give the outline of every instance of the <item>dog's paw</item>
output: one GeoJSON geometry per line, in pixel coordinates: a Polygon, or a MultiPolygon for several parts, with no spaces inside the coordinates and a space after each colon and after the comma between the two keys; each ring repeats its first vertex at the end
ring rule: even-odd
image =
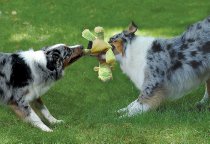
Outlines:
{"type": "Polygon", "coordinates": [[[49,127],[43,124],[42,125],[36,124],[34,124],[34,125],[42,130],[42,131],[47,132],[53,132],[53,130],[49,128],[49,127]]]}
{"type": "Polygon", "coordinates": [[[118,110],[117,113],[119,116],[120,114],[120,118],[126,117],[130,115],[129,113],[132,113],[132,107],[135,105],[136,101],[137,100],[134,101],[128,105],[128,106],[118,110]]]}
{"type": "Polygon", "coordinates": [[[49,123],[54,124],[60,124],[65,122],[62,120],[58,120],[56,119],[52,121],[49,123]]]}
{"type": "Polygon", "coordinates": [[[45,132],[53,132],[53,130],[49,128],[45,129],[41,129],[45,132]]]}
{"type": "Polygon", "coordinates": [[[57,124],[64,123],[64,121],[62,120],[56,120],[55,124],[56,123],[57,124]]]}
{"type": "Polygon", "coordinates": [[[141,112],[145,112],[149,110],[149,105],[145,104],[141,104],[138,100],[136,100],[134,101],[125,108],[123,108],[117,111],[118,113],[119,115],[120,113],[120,118],[130,117],[143,113],[141,112]]]}
{"type": "Polygon", "coordinates": [[[200,101],[195,103],[195,107],[200,111],[201,111],[207,108],[207,104],[203,102],[200,101]]]}
{"type": "Polygon", "coordinates": [[[117,116],[118,114],[119,118],[122,118],[126,116],[128,112],[128,108],[126,107],[121,109],[120,108],[117,112],[117,116]]]}

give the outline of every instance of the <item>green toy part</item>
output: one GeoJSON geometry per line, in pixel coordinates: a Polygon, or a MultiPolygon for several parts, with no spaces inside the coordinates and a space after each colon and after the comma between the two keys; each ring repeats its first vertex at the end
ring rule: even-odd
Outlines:
{"type": "Polygon", "coordinates": [[[82,33],[82,36],[89,41],[92,41],[96,39],[96,37],[91,33],[89,29],[85,29],[82,33]]]}
{"type": "Polygon", "coordinates": [[[100,62],[99,67],[94,67],[94,71],[98,71],[98,78],[104,82],[108,81],[108,80],[112,79],[112,74],[110,65],[106,63],[101,63],[100,62]]]}
{"type": "Polygon", "coordinates": [[[96,35],[92,34],[89,29],[85,29],[82,33],[82,36],[89,41],[92,41],[92,48],[90,49],[86,49],[83,51],[87,54],[94,55],[100,55],[101,53],[105,53],[106,60],[104,61],[100,61],[99,63],[99,67],[95,67],[94,70],[97,71],[98,71],[98,78],[104,82],[109,80],[112,79],[112,75],[111,66],[112,68],[115,62],[116,61],[115,56],[112,50],[112,47],[108,42],[104,41],[104,31],[103,27],[95,27],[94,31],[96,35]]]}
{"type": "Polygon", "coordinates": [[[114,64],[116,60],[115,57],[114,53],[113,53],[112,49],[109,49],[106,53],[106,63],[110,64],[114,64]]]}

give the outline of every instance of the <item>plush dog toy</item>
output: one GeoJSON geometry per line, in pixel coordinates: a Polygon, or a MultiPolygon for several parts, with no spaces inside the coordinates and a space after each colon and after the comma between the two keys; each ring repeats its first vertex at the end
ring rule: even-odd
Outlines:
{"type": "Polygon", "coordinates": [[[85,53],[88,54],[96,56],[98,56],[102,54],[105,54],[105,60],[99,60],[99,66],[94,68],[95,71],[98,71],[98,78],[104,82],[109,80],[112,79],[112,73],[111,69],[113,66],[116,60],[114,54],[112,50],[112,46],[108,43],[104,41],[104,29],[101,27],[95,27],[94,32],[95,30],[96,36],[93,34],[92,34],[89,29],[85,29],[82,33],[82,36],[89,41],[89,46],[87,46],[91,49],[85,49],[85,53]]]}

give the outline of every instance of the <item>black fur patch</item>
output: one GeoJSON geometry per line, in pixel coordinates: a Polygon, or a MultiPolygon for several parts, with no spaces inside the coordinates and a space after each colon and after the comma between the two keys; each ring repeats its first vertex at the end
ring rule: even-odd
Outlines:
{"type": "Polygon", "coordinates": [[[191,56],[196,56],[197,52],[196,51],[192,51],[191,54],[191,56]]]}
{"type": "Polygon", "coordinates": [[[189,46],[186,44],[182,44],[184,45],[181,45],[180,49],[183,50],[187,48],[189,46]]]}
{"type": "Polygon", "coordinates": [[[185,42],[185,36],[184,34],[181,38],[181,41],[184,42],[185,42]]]}
{"type": "Polygon", "coordinates": [[[4,94],[4,90],[3,92],[2,88],[0,88],[0,96],[1,98],[4,94]]]}
{"type": "Polygon", "coordinates": [[[153,70],[153,68],[150,64],[149,68],[152,70],[153,70]]]}
{"type": "Polygon", "coordinates": [[[207,41],[209,42],[205,43],[201,50],[206,53],[209,53],[210,51],[210,41],[207,41]]]}
{"type": "Polygon", "coordinates": [[[172,45],[173,44],[168,44],[167,46],[167,50],[171,49],[172,45]]]}
{"type": "Polygon", "coordinates": [[[198,23],[197,28],[197,29],[201,29],[202,27],[200,23],[198,23]]]}
{"type": "Polygon", "coordinates": [[[1,65],[5,65],[6,61],[6,59],[3,59],[0,63],[1,65]]]}
{"type": "Polygon", "coordinates": [[[160,44],[159,43],[158,44],[156,40],[153,44],[152,49],[153,52],[159,52],[164,50],[162,49],[160,44]]]}
{"type": "Polygon", "coordinates": [[[190,43],[196,41],[193,39],[188,39],[187,41],[190,43]]]}
{"type": "Polygon", "coordinates": [[[5,74],[0,71],[0,77],[5,77],[5,74]]]}
{"type": "Polygon", "coordinates": [[[23,87],[29,84],[30,81],[32,80],[31,71],[29,67],[22,58],[20,58],[18,54],[14,54],[10,56],[12,57],[12,59],[11,63],[12,67],[10,80],[10,84],[14,87],[23,87]]]}
{"type": "Polygon", "coordinates": [[[49,51],[46,55],[47,61],[47,68],[52,71],[55,70],[57,70],[58,64],[60,64],[63,59],[61,56],[60,51],[56,50],[51,50],[53,51],[49,51]]]}
{"type": "Polygon", "coordinates": [[[198,68],[201,64],[201,62],[195,61],[190,61],[190,63],[189,63],[194,69],[198,68]]]}
{"type": "Polygon", "coordinates": [[[178,55],[179,60],[180,59],[184,59],[185,57],[183,53],[179,52],[178,55]]]}
{"type": "Polygon", "coordinates": [[[176,61],[175,63],[171,68],[171,70],[175,71],[176,70],[182,66],[182,63],[180,61],[176,61]]]}
{"type": "Polygon", "coordinates": [[[47,68],[52,71],[56,69],[56,63],[53,61],[48,59],[47,62],[47,68]]]}
{"type": "Polygon", "coordinates": [[[174,58],[176,54],[175,50],[173,50],[169,53],[171,58],[174,58]]]}
{"type": "Polygon", "coordinates": [[[148,60],[152,61],[154,59],[152,57],[148,57],[148,60]]]}
{"type": "Polygon", "coordinates": [[[157,67],[156,69],[156,73],[158,73],[159,75],[160,71],[157,67]]]}

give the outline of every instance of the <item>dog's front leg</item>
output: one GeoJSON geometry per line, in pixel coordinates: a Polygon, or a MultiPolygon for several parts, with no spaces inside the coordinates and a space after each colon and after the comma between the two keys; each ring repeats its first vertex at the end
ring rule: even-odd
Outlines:
{"type": "Polygon", "coordinates": [[[154,70],[153,66],[149,67],[145,70],[145,78],[142,86],[141,93],[141,94],[138,99],[133,102],[126,107],[118,111],[119,114],[123,116],[120,117],[124,117],[126,116],[130,117],[135,115],[140,114],[154,108],[158,107],[165,98],[166,96],[165,91],[163,87],[164,78],[162,74],[165,74],[165,72],[157,67],[154,69],[158,69],[158,71],[154,70]]]}
{"type": "Polygon", "coordinates": [[[64,121],[62,120],[58,120],[52,116],[52,115],[47,108],[43,103],[41,99],[42,98],[39,98],[35,100],[32,102],[32,104],[36,110],[37,110],[43,115],[45,119],[49,121],[51,124],[61,123],[64,121]]]}
{"type": "Polygon", "coordinates": [[[149,94],[151,95],[143,96],[145,95],[140,95],[138,99],[129,104],[128,106],[117,111],[119,115],[120,114],[121,115],[120,118],[125,117],[131,117],[141,113],[146,112],[151,109],[157,108],[164,100],[165,98],[165,96],[162,90],[158,89],[156,89],[149,94]]]}
{"type": "Polygon", "coordinates": [[[200,110],[204,108],[206,108],[204,107],[208,104],[209,100],[210,88],[210,80],[209,78],[206,82],[206,87],[205,85],[206,89],[205,87],[205,93],[203,97],[200,101],[196,103],[196,107],[200,110]]]}
{"type": "Polygon", "coordinates": [[[52,130],[44,124],[38,116],[30,106],[28,103],[28,105],[24,105],[24,107],[21,106],[16,103],[11,103],[13,104],[9,104],[10,108],[22,119],[26,122],[27,122],[33,125],[34,126],[39,128],[44,131],[48,132],[52,132],[52,130]]]}
{"type": "Polygon", "coordinates": [[[135,115],[140,114],[149,110],[150,109],[150,105],[149,105],[145,103],[142,103],[138,100],[140,99],[137,99],[131,103],[126,107],[119,110],[117,112],[121,115],[120,118],[126,117],[130,117],[135,115]]]}

